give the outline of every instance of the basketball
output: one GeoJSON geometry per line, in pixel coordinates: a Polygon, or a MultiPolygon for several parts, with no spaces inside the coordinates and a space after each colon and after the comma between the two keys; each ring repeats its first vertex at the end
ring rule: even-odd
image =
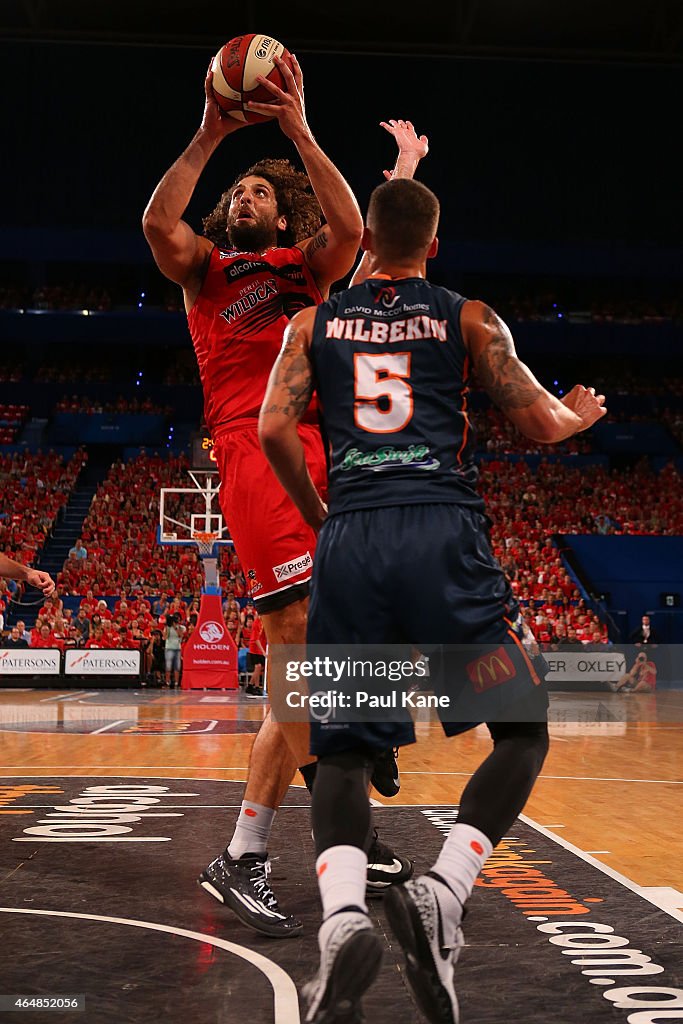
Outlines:
{"type": "Polygon", "coordinates": [[[274,62],[274,57],[279,57],[292,67],[290,54],[283,44],[270,36],[252,33],[235,37],[222,46],[212,62],[214,96],[221,110],[235,119],[252,123],[267,121],[272,118],[246,110],[244,104],[249,101],[262,102],[272,102],[275,96],[256,80],[260,74],[281,88],[286,89],[283,76],[274,62]]]}

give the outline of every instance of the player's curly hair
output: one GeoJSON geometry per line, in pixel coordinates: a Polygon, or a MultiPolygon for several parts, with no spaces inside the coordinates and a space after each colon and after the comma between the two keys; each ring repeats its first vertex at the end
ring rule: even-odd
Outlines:
{"type": "Polygon", "coordinates": [[[229,248],[230,244],[226,233],[227,215],[234,189],[242,179],[248,176],[259,176],[270,182],[274,189],[279,214],[287,218],[287,228],[283,231],[278,230],[278,245],[288,247],[314,235],[321,225],[321,210],[308,177],[304,172],[298,170],[286,159],[265,159],[258,162],[237,177],[231,186],[221,197],[216,207],[203,221],[204,235],[220,248],[229,248]]]}

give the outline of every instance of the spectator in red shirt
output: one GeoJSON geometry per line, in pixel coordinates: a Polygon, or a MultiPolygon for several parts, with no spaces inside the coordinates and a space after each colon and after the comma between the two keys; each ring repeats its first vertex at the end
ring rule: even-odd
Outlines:
{"type": "Polygon", "coordinates": [[[86,649],[98,648],[99,649],[106,648],[110,646],[107,642],[104,636],[104,632],[102,626],[99,626],[94,629],[90,638],[86,641],[85,646],[86,649]]]}
{"type": "Polygon", "coordinates": [[[621,677],[616,685],[616,692],[636,693],[640,692],[651,693],[656,689],[657,671],[655,663],[648,659],[648,654],[644,651],[640,651],[637,656],[631,670],[621,677]]]}
{"type": "Polygon", "coordinates": [[[38,649],[55,648],[63,649],[47,623],[44,623],[40,628],[36,637],[31,639],[30,647],[38,649]]]}
{"type": "Polygon", "coordinates": [[[250,697],[264,697],[264,690],[262,681],[265,666],[266,648],[261,617],[255,613],[250,633],[247,660],[247,669],[251,674],[244,693],[250,697]]]}

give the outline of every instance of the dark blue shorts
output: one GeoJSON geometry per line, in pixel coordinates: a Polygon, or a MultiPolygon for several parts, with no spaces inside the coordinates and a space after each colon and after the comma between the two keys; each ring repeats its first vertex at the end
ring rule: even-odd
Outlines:
{"type": "MultiPolygon", "coordinates": [[[[531,658],[520,641],[518,608],[506,578],[490,547],[487,516],[477,510],[453,504],[423,504],[359,510],[331,516],[321,529],[315,555],[306,639],[310,645],[407,645],[430,655],[430,687],[438,694],[485,690],[481,716],[471,714],[471,701],[452,700],[451,707],[467,708],[467,720],[447,721],[447,712],[439,712],[446,735],[455,735],[485,721],[498,720],[499,701],[507,690],[500,684],[514,678],[516,721],[546,720],[548,696],[542,681],[544,660],[531,658]]],[[[359,747],[374,749],[410,744],[416,739],[410,712],[401,709],[393,721],[351,722],[311,719],[311,754],[321,756],[359,747]]]]}

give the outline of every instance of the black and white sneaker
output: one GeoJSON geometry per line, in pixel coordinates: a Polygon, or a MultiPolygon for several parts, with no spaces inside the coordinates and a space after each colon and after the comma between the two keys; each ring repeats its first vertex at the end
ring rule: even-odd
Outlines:
{"type": "Polygon", "coordinates": [[[356,910],[338,914],[339,922],[321,951],[321,961],[317,975],[302,988],[306,1008],[305,1024],[359,1024],[363,1019],[360,1006],[362,996],[375,979],[380,969],[383,953],[382,942],[367,915],[356,910]]]}
{"type": "Polygon", "coordinates": [[[394,797],[399,793],[401,784],[400,775],[397,763],[398,748],[390,748],[376,755],[371,781],[375,789],[382,795],[388,798],[394,797]]]}
{"type": "Polygon", "coordinates": [[[402,886],[392,889],[385,898],[384,905],[388,921],[406,956],[406,976],[419,1007],[430,1024],[459,1024],[459,1008],[454,986],[454,967],[464,943],[462,928],[451,923],[449,929],[453,941],[447,942],[444,933],[444,922],[438,898],[439,882],[435,885],[429,877],[422,876],[402,886]]]}
{"type": "Polygon", "coordinates": [[[382,896],[390,887],[402,884],[412,876],[413,870],[413,862],[405,858],[397,856],[393,850],[379,840],[376,828],[373,842],[368,851],[366,897],[375,897],[382,896]]]}
{"type": "Polygon", "coordinates": [[[268,882],[270,867],[267,854],[261,855],[247,853],[238,859],[232,859],[225,850],[199,875],[198,884],[213,897],[231,909],[244,924],[263,934],[278,938],[284,938],[299,934],[303,928],[302,922],[296,918],[282,913],[277,900],[268,882]]]}

